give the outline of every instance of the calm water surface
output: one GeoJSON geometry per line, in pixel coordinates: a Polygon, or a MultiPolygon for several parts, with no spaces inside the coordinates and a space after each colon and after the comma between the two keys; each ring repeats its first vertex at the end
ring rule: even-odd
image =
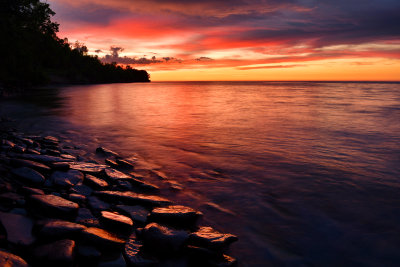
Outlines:
{"type": "Polygon", "coordinates": [[[88,151],[101,144],[137,161],[138,171],[157,170],[161,176],[169,177],[166,182],[153,176],[149,178],[163,188],[162,193],[180,203],[196,207],[205,213],[203,224],[239,235],[240,241],[233,245],[230,254],[238,258],[243,266],[396,266],[400,261],[400,84],[376,83],[272,83],[265,82],[235,83],[222,82],[193,83],[111,84],[60,88],[51,99],[38,97],[34,104],[26,104],[24,109],[6,110],[23,120],[21,124],[30,129],[59,133],[74,141],[79,140],[88,151]],[[183,190],[170,190],[170,183],[181,186],[183,190]]]}

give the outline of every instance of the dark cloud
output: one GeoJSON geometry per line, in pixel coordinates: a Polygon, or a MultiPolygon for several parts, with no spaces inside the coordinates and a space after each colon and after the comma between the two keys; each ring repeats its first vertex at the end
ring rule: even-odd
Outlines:
{"type": "Polygon", "coordinates": [[[101,60],[106,63],[110,63],[114,62],[118,64],[122,64],[126,65],[130,64],[135,65],[145,65],[161,63],[175,62],[180,63],[183,61],[174,57],[164,57],[160,59],[159,60],[156,56],[152,56],[151,58],[144,57],[146,56],[140,58],[123,56],[125,57],[120,57],[119,54],[121,52],[125,49],[124,48],[116,46],[111,46],[110,49],[110,54],[105,55],[101,60]]]}

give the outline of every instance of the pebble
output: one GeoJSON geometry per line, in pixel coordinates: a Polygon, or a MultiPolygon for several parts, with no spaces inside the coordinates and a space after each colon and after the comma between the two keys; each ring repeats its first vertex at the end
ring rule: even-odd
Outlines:
{"type": "Polygon", "coordinates": [[[40,173],[30,168],[26,167],[19,167],[21,168],[12,169],[12,173],[19,178],[20,178],[25,181],[34,184],[43,184],[45,181],[45,177],[40,173]]]}

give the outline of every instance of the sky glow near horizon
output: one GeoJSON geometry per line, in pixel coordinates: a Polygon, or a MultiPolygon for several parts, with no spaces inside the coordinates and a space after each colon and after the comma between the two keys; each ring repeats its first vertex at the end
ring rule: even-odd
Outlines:
{"type": "Polygon", "coordinates": [[[49,0],[50,7],[56,12],[54,20],[60,23],[59,38],[67,37],[71,42],[78,40],[88,46],[90,55],[97,55],[106,62],[114,61],[120,64],[129,64],[134,68],[148,70],[153,81],[162,80],[377,80],[400,81],[400,1],[396,0],[255,0],[205,0],[201,1],[181,0],[49,0]],[[109,47],[115,48],[113,53],[109,47]]]}

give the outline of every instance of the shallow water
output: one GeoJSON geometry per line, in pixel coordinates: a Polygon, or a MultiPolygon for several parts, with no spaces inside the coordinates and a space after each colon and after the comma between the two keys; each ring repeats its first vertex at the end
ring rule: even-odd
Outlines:
{"type": "Polygon", "coordinates": [[[180,203],[195,207],[206,213],[203,223],[239,235],[240,241],[233,245],[230,254],[238,258],[243,266],[280,266],[284,265],[337,266],[359,265],[370,266],[397,265],[400,261],[400,83],[234,82],[177,82],[179,83],[114,84],[66,87],[33,98],[3,103],[0,111],[20,120],[20,126],[26,130],[60,134],[90,150],[100,144],[117,151],[126,156],[136,158],[140,170],[153,169],[182,186],[184,190],[170,191],[167,182],[154,177],[152,179],[163,187],[162,193],[180,203]]]}

